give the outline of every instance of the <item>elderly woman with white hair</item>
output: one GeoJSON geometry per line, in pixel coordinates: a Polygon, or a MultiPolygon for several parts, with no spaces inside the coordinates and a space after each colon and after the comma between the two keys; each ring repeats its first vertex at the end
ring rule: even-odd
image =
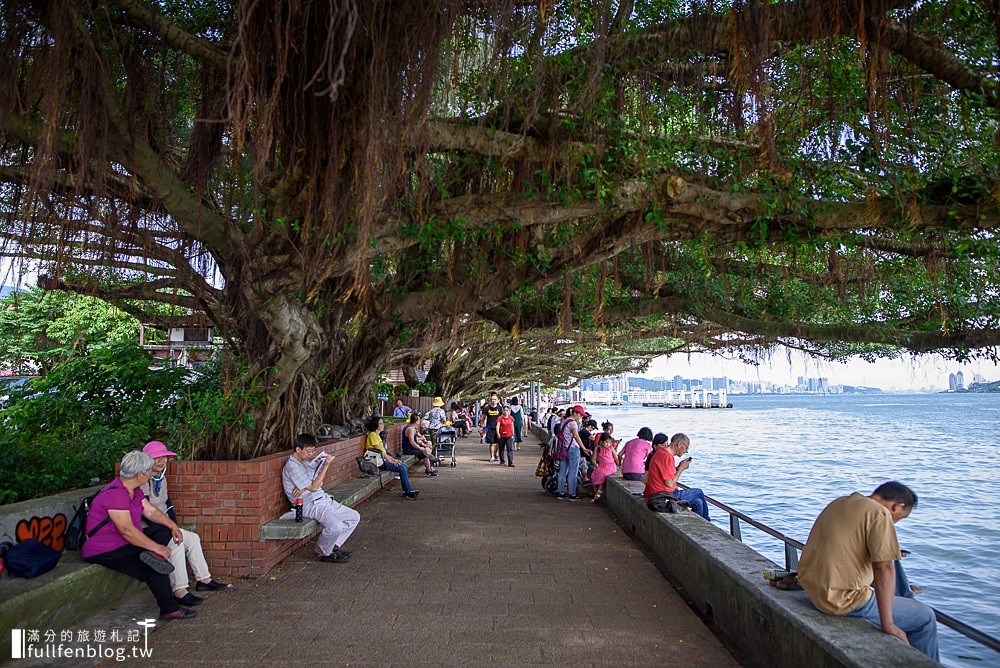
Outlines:
{"type": "Polygon", "coordinates": [[[92,501],[87,518],[82,555],[85,560],[125,574],[147,584],[159,604],[161,620],[188,619],[196,616],[196,612],[179,606],[175,600],[168,575],[173,569],[167,544],[172,539],[179,545],[182,541],[182,534],[176,523],[149,502],[140,488],[152,476],[153,458],[136,449],[126,454],[121,461],[119,477],[107,485],[92,501]],[[142,517],[151,524],[143,531],[140,525],[142,517]]]}

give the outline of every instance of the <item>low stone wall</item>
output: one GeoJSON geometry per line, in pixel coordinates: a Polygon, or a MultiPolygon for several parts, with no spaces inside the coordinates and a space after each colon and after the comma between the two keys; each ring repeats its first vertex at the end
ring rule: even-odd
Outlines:
{"type": "Polygon", "coordinates": [[[887,635],[865,620],[841,618],[823,614],[813,608],[803,591],[782,591],[770,586],[762,577],[762,570],[778,566],[714,525],[689,512],[673,515],[650,511],[640,495],[642,484],[609,477],[605,490],[606,504],[625,529],[651,549],[662,565],[679,584],[698,610],[711,619],[756,665],[772,667],[815,668],[890,666],[928,667],[940,665],[924,655],[887,635]]]}
{"type": "MultiPolygon", "coordinates": [[[[126,596],[144,590],[144,584],[125,575],[103,567],[83,562],[79,552],[65,552],[54,569],[32,580],[5,577],[0,584],[0,665],[11,655],[11,636],[9,629],[25,628],[32,629],[66,629],[91,614],[105,610],[126,596]]],[[[155,610],[155,604],[150,596],[151,609],[155,610]]]]}
{"type": "Polygon", "coordinates": [[[46,497],[0,506],[0,540],[9,540],[15,543],[30,539],[35,539],[59,551],[63,551],[66,528],[82,499],[102,489],[103,485],[66,492],[46,497]]]}
{"type": "MultiPolygon", "coordinates": [[[[54,570],[30,580],[11,578],[0,582],[0,628],[64,629],[72,626],[92,613],[114,607],[121,598],[144,588],[138,581],[103,567],[83,562],[79,552],[66,552],[54,570]]],[[[344,504],[353,507],[381,489],[382,483],[391,481],[394,473],[386,471],[379,477],[350,478],[325,488],[344,504]]],[[[311,537],[321,528],[313,519],[301,523],[272,519],[260,525],[261,539],[296,544],[311,537]]],[[[8,656],[10,649],[11,636],[0,633],[0,657],[8,656]]],[[[415,462],[415,457],[407,456],[402,459],[409,467],[415,462]]]]}

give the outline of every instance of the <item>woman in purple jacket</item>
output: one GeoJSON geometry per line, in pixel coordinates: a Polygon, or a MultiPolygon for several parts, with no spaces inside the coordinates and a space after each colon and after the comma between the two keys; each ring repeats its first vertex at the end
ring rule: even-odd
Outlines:
{"type": "Polygon", "coordinates": [[[161,620],[188,619],[196,616],[196,612],[179,606],[174,599],[168,575],[174,569],[169,560],[170,549],[166,546],[172,538],[179,545],[182,541],[182,534],[178,526],[165,514],[149,503],[140,487],[150,479],[153,460],[149,455],[137,450],[126,454],[121,463],[119,477],[106,486],[91,502],[85,527],[86,539],[82,547],[82,556],[86,562],[102,565],[146,583],[159,605],[161,620]],[[150,524],[144,531],[141,527],[142,517],[150,524]]]}

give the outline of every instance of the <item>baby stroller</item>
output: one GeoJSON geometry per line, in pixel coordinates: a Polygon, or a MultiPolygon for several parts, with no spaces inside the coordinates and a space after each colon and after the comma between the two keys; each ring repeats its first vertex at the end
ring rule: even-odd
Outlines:
{"type": "Polygon", "coordinates": [[[437,430],[434,439],[434,450],[433,455],[435,460],[440,460],[445,457],[451,457],[450,467],[457,467],[455,452],[458,437],[456,428],[449,426],[443,426],[437,430]]]}
{"type": "MultiPolygon", "coordinates": [[[[565,461],[558,461],[553,458],[550,453],[551,449],[548,445],[542,445],[543,449],[542,460],[539,464],[537,471],[542,471],[544,466],[544,474],[541,478],[541,484],[543,489],[549,494],[553,496],[557,496],[558,484],[558,477],[560,466],[565,464],[565,461]]],[[[594,496],[594,486],[586,477],[585,470],[578,470],[577,474],[578,478],[577,483],[577,494],[581,496],[594,496]]]]}

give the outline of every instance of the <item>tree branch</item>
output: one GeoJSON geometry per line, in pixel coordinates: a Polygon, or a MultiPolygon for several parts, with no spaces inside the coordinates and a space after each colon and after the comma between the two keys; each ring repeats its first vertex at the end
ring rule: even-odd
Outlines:
{"type": "MultiPolygon", "coordinates": [[[[134,136],[120,109],[115,91],[110,81],[105,80],[103,90],[104,109],[115,141],[109,142],[113,157],[142,180],[182,229],[193,238],[202,242],[215,254],[227,261],[232,262],[236,256],[234,245],[242,243],[243,234],[228,225],[225,219],[210,205],[194,194],[161,157],[145,141],[134,136]]],[[[100,53],[76,7],[70,7],[77,34],[92,55],[100,53]]]]}
{"type": "Polygon", "coordinates": [[[157,11],[141,0],[117,0],[126,13],[129,23],[146,29],[163,40],[168,45],[191,56],[197,60],[222,71],[227,70],[229,58],[227,53],[211,42],[197,37],[185,31],[170,19],[157,11]]]}
{"type": "Polygon", "coordinates": [[[734,313],[708,307],[700,309],[701,315],[714,322],[728,326],[737,331],[764,336],[773,340],[790,339],[799,339],[817,342],[866,343],[890,345],[907,349],[914,352],[930,352],[948,349],[969,349],[1000,346],[1000,328],[983,328],[971,330],[934,331],[908,331],[896,329],[890,325],[883,327],[876,325],[813,325],[805,323],[783,322],[745,318],[734,313]]]}
{"type": "Polygon", "coordinates": [[[964,64],[950,52],[941,46],[940,42],[934,42],[891,20],[880,18],[872,18],[869,33],[882,45],[931,75],[959,91],[983,95],[989,106],[996,106],[1000,101],[1000,82],[979,73],[964,64]]]}

